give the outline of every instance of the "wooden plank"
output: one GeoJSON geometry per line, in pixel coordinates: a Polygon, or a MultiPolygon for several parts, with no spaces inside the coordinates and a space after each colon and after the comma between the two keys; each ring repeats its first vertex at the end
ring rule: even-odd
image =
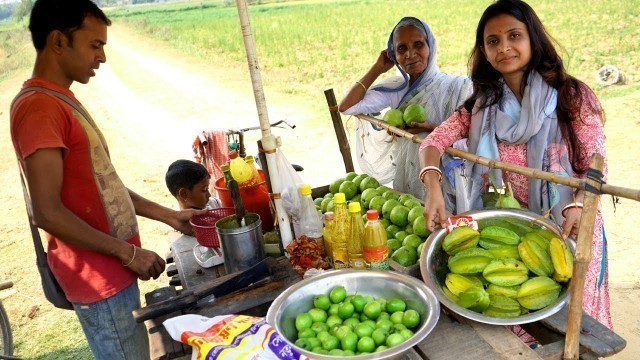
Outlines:
{"type": "MultiPolygon", "coordinates": [[[[608,357],[620,352],[626,347],[626,341],[621,337],[583,312],[581,324],[582,326],[580,333],[580,345],[599,357],[608,357]]],[[[565,307],[557,313],[540,321],[542,324],[549,329],[565,335],[567,329],[568,313],[568,307],[565,307]]]]}
{"type": "Polygon", "coordinates": [[[438,322],[432,332],[421,342],[414,348],[423,358],[433,360],[466,360],[489,359],[500,359],[500,357],[484,339],[482,339],[474,329],[469,325],[454,321],[442,312],[438,322]]]}
{"type": "MultiPolygon", "coordinates": [[[[151,359],[172,359],[183,356],[188,353],[181,343],[174,341],[167,332],[162,324],[165,319],[181,315],[181,312],[175,312],[158,318],[143,322],[148,331],[150,352],[151,359]]],[[[160,301],[166,300],[176,296],[175,290],[171,287],[164,287],[145,294],[146,305],[150,305],[160,301]]]]}
{"type": "MultiPolygon", "coordinates": [[[[564,339],[563,339],[556,342],[537,347],[534,351],[544,360],[562,360],[563,358],[565,343],[564,339]]],[[[583,347],[580,347],[580,359],[585,360],[594,360],[599,358],[597,356],[583,347]]]]}
{"type": "Polygon", "coordinates": [[[516,335],[506,327],[502,326],[497,326],[471,321],[466,322],[476,331],[479,336],[487,342],[502,359],[540,359],[540,357],[516,335]]]}
{"type": "Polygon", "coordinates": [[[401,355],[400,360],[422,360],[423,358],[417,351],[412,348],[411,348],[401,355]]]}

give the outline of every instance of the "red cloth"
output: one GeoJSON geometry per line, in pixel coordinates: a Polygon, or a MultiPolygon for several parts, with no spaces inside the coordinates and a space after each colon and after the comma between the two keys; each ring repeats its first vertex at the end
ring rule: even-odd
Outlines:
{"type": "Polygon", "coordinates": [[[212,177],[212,184],[217,179],[223,176],[221,166],[229,162],[228,149],[226,138],[226,132],[223,130],[211,130],[209,131],[203,131],[197,135],[193,143],[192,148],[196,161],[204,165],[212,177]]]}
{"type": "MultiPolygon", "coordinates": [[[[22,96],[15,104],[10,121],[12,141],[20,162],[41,148],[63,148],[63,181],[60,196],[65,207],[91,226],[118,239],[140,246],[140,240],[135,212],[127,189],[119,178],[110,160],[103,135],[69,105],[52,95],[40,92],[31,92],[22,96]]],[[[68,298],[71,302],[88,303],[99,301],[114,295],[137,280],[137,275],[122,265],[117,258],[84,249],[78,249],[51,235],[46,233],[49,266],[68,298]]],[[[25,82],[23,87],[38,86],[52,89],[75,99],[71,91],[47,80],[36,78],[25,82]]]]}

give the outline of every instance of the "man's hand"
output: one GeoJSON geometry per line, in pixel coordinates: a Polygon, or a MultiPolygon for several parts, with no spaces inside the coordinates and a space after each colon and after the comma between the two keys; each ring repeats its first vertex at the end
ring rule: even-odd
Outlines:
{"type": "Polygon", "coordinates": [[[177,230],[183,233],[188,235],[192,235],[193,231],[191,226],[189,222],[190,218],[194,215],[199,215],[206,214],[207,210],[186,209],[186,210],[175,211],[174,215],[170,218],[168,224],[177,230]]]}
{"type": "Polygon", "coordinates": [[[148,280],[151,278],[156,279],[161,275],[165,268],[166,264],[164,260],[159,255],[152,251],[137,247],[131,246],[132,251],[129,258],[124,260],[128,267],[133,271],[137,273],[140,280],[148,280]]]}

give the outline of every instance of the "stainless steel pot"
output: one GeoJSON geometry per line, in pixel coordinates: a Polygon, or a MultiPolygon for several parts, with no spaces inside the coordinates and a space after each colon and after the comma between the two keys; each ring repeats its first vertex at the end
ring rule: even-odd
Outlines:
{"type": "MultiPolygon", "coordinates": [[[[556,303],[545,308],[514,318],[500,318],[488,316],[462,307],[453,302],[443,293],[442,288],[445,284],[445,277],[449,271],[447,263],[447,255],[442,248],[442,242],[447,234],[445,229],[440,229],[430,235],[421,254],[420,262],[420,268],[423,279],[427,286],[432,289],[441,304],[463,317],[483,323],[497,325],[514,325],[534,322],[545,318],[556,313],[568,303],[570,282],[564,283],[559,298],[556,303]]],[[[558,226],[549,220],[542,218],[537,214],[527,210],[513,209],[491,209],[489,210],[475,210],[460,215],[469,215],[476,220],[491,218],[509,218],[531,224],[536,224],[554,232],[562,239],[558,226]]],[[[568,238],[566,242],[570,249],[575,253],[575,243],[568,238]]]]}

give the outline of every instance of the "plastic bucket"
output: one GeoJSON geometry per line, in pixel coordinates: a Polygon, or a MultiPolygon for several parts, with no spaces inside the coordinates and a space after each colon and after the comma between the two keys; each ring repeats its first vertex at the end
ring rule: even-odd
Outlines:
{"type": "Polygon", "coordinates": [[[256,264],[265,257],[260,218],[256,213],[247,213],[245,216],[245,226],[238,227],[237,221],[234,215],[228,216],[221,219],[216,222],[216,230],[222,246],[224,265],[227,274],[245,270],[256,264]]]}
{"type": "MultiPolygon", "coordinates": [[[[274,219],[271,212],[269,195],[264,174],[259,168],[258,171],[263,181],[257,184],[240,189],[240,194],[246,211],[249,212],[258,214],[262,222],[262,229],[265,231],[271,231],[274,227],[274,219]]],[[[234,205],[229,192],[225,185],[223,176],[215,181],[214,186],[223,207],[234,207],[234,205]]]]}

